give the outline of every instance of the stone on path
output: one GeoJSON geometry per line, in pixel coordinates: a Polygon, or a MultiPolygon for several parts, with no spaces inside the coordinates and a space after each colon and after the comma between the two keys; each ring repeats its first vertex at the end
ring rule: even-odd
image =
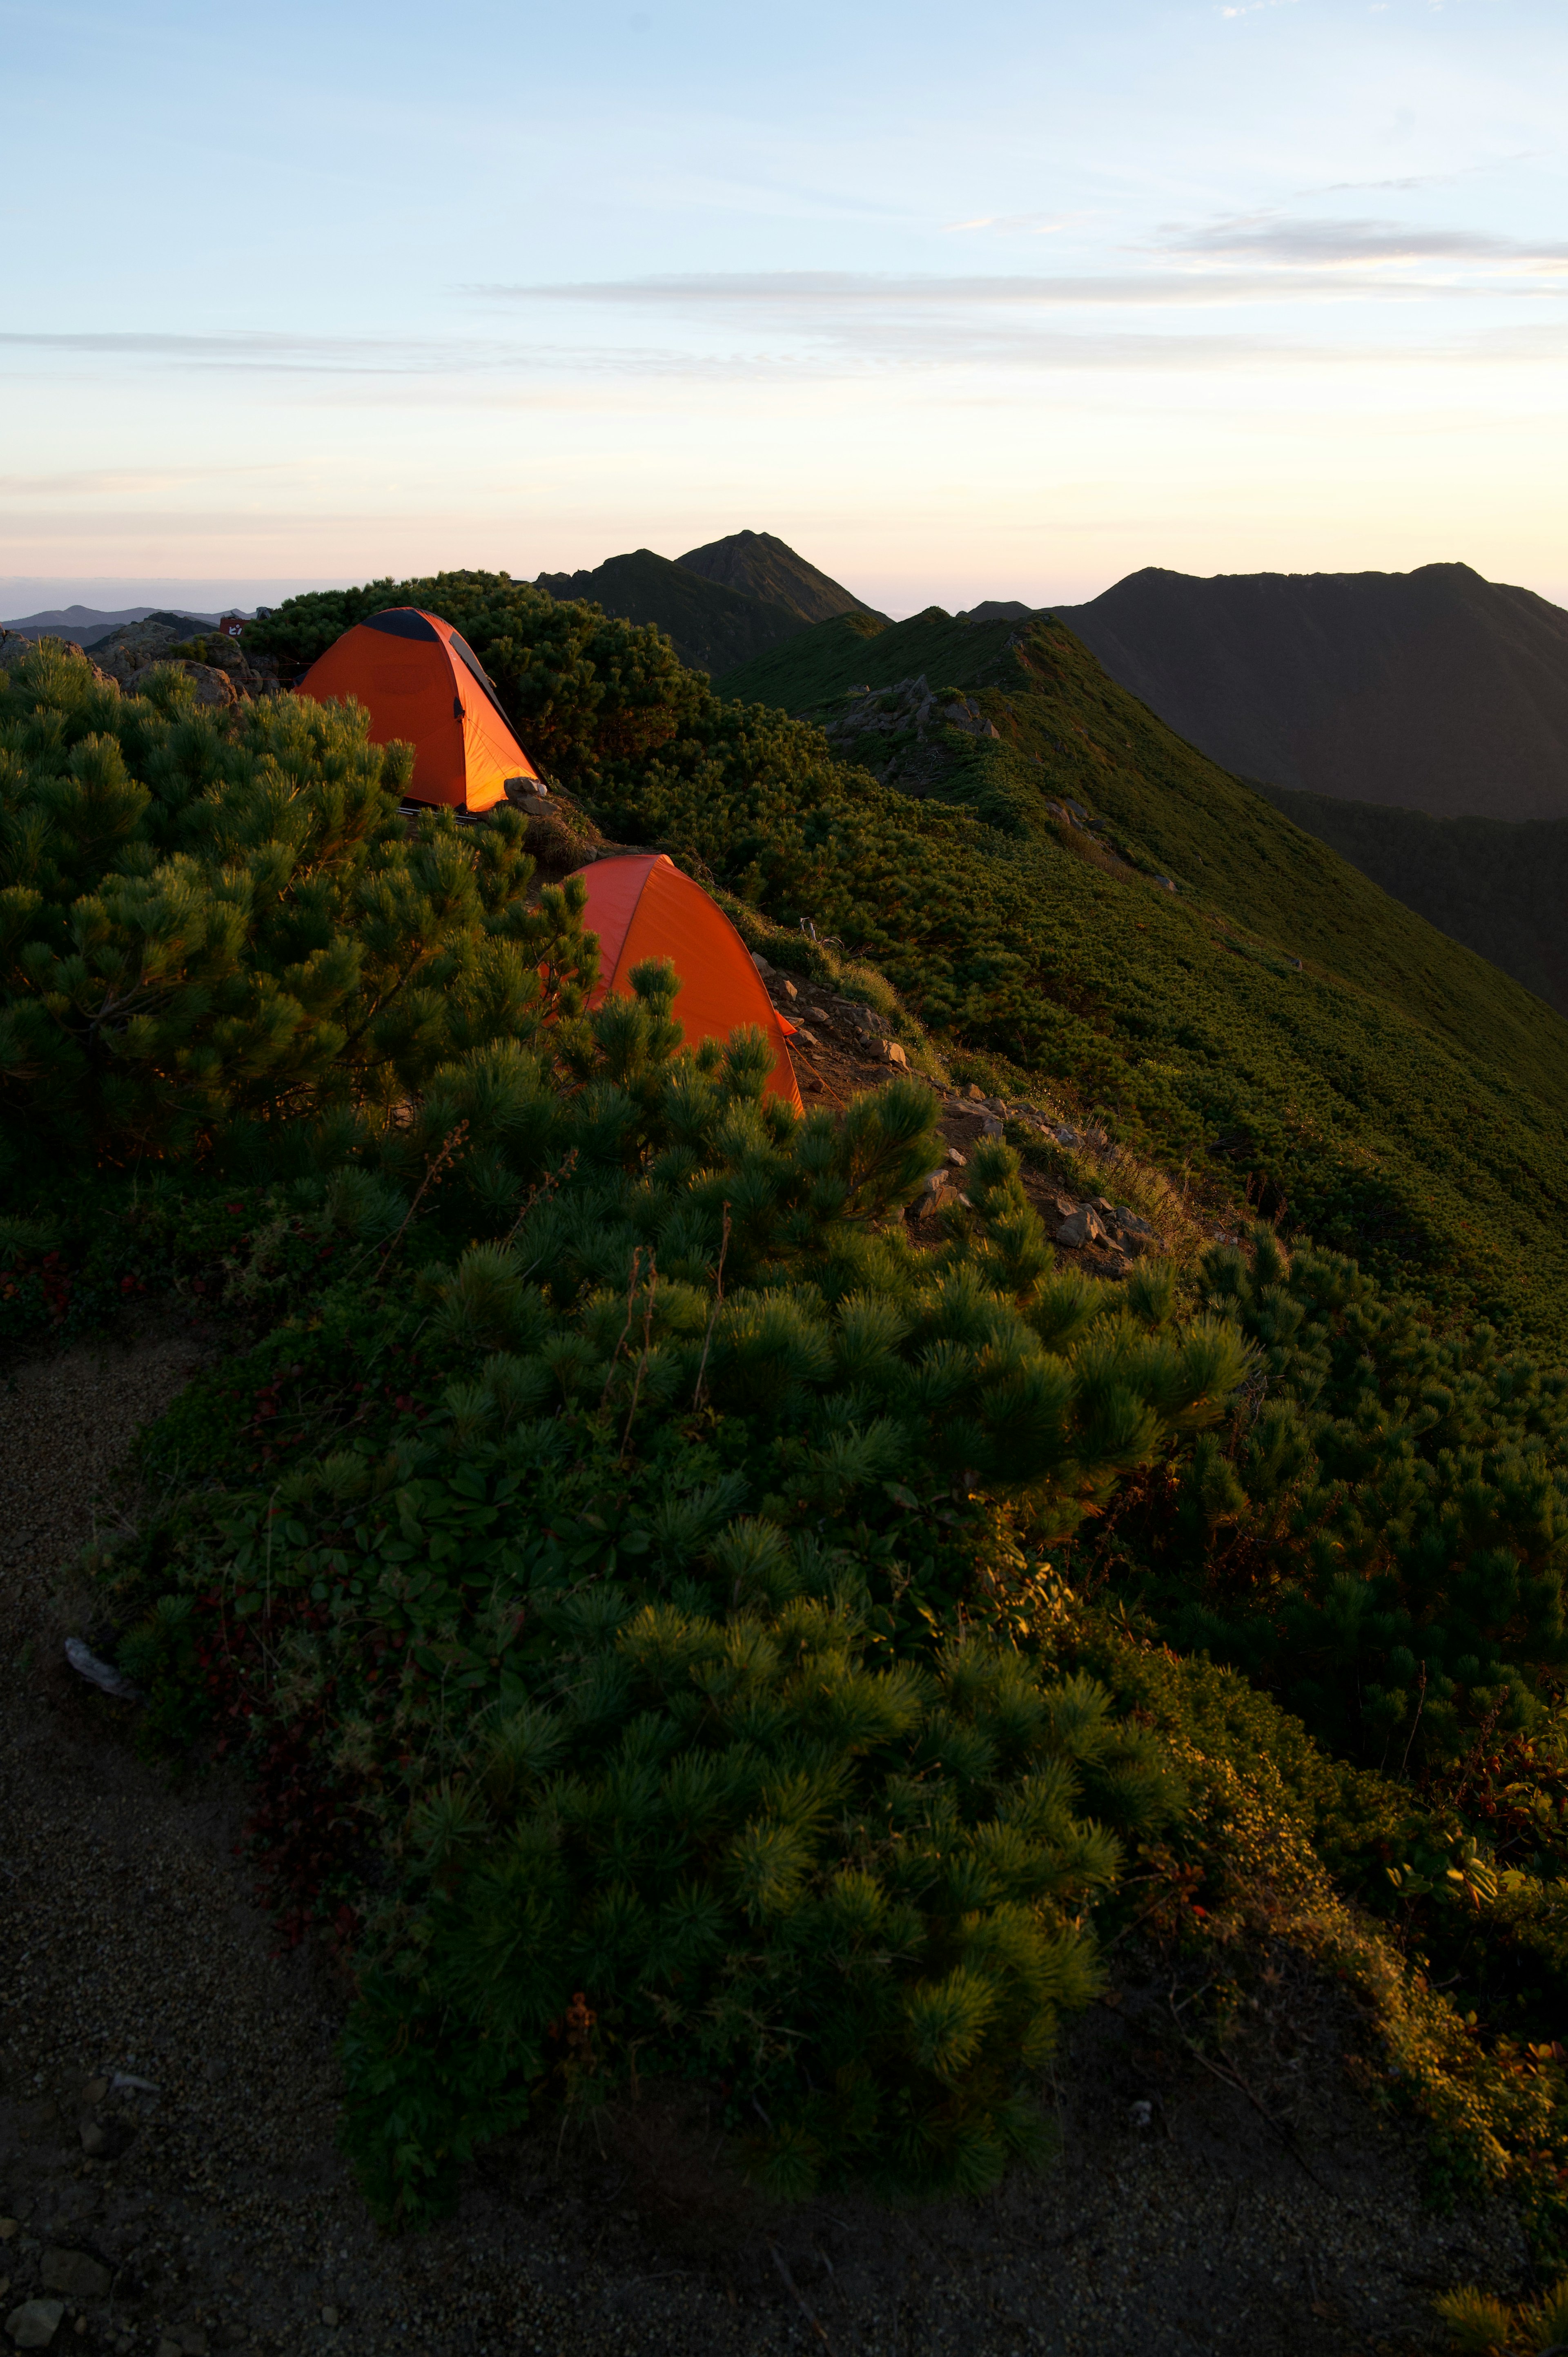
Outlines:
{"type": "Polygon", "coordinates": [[[111,2271],[86,2254],[78,2251],[56,2248],[46,2251],[41,2268],[41,2280],[47,2290],[62,2293],[69,2298],[81,2303],[106,2298],[113,2281],[111,2271]]]}
{"type": "Polygon", "coordinates": [[[48,2348],[53,2341],[64,2313],[64,2303],[58,2298],[32,2299],[16,2308],[6,2319],[6,2332],[16,2348],[27,2350],[48,2348]]]}

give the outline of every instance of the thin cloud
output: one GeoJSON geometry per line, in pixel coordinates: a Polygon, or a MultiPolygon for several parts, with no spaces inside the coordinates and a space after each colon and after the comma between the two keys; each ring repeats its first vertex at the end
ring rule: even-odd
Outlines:
{"type": "Polygon", "coordinates": [[[1017,233],[1042,235],[1057,233],[1066,225],[1063,218],[1036,213],[1002,216],[985,216],[943,224],[942,234],[952,234],[990,231],[1004,234],[1017,233]]]}
{"type": "MultiPolygon", "coordinates": [[[[1187,271],[1166,267],[1161,270],[1091,275],[912,274],[900,276],[822,272],[725,273],[655,276],[632,280],[479,285],[464,290],[475,297],[505,303],[539,301],[572,305],[697,310],[768,310],[782,317],[933,308],[967,310],[993,307],[1051,307],[1092,305],[1230,303],[1250,292],[1271,298],[1278,293],[1277,276],[1260,273],[1251,281],[1231,271],[1187,271]]],[[[1368,283],[1368,291],[1384,292],[1381,281],[1368,283]]]]}
{"type": "Polygon", "coordinates": [[[1202,232],[1186,234],[1168,250],[1178,254],[1213,258],[1230,255],[1275,263],[1290,268],[1359,267],[1431,263],[1557,271],[1568,266],[1568,243],[1536,243],[1461,230],[1419,228],[1402,222],[1370,219],[1351,220],[1277,217],[1225,221],[1202,232]]]}
{"type": "Polygon", "coordinates": [[[239,331],[208,334],[178,334],[140,330],[60,332],[0,330],[0,350],[52,352],[66,356],[150,361],[194,368],[235,369],[263,372],[403,374],[507,363],[516,356],[511,348],[464,342],[415,341],[392,338],[326,339],[275,331],[239,331]]]}

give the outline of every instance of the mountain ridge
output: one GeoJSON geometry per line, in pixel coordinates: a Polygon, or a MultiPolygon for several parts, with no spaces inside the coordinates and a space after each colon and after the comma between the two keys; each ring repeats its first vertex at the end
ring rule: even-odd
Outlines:
{"type": "Polygon", "coordinates": [[[663,630],[687,668],[717,675],[756,657],[805,627],[798,614],[783,607],[770,605],[643,547],[603,561],[597,567],[571,574],[540,574],[533,585],[559,602],[584,601],[599,606],[607,616],[663,630]]]}
{"type": "Polygon", "coordinates": [[[876,613],[871,608],[772,534],[745,529],[690,551],[676,560],[678,565],[724,587],[795,614],[803,624],[811,624],[844,612],[876,613]]]}
{"type": "Polygon", "coordinates": [[[1468,565],[1433,564],[1406,574],[1222,575],[1206,578],[1145,566],[1088,603],[1052,608],[1115,679],[1222,768],[1283,788],[1422,811],[1432,816],[1530,820],[1568,817],[1568,613],[1526,589],[1487,581],[1468,565]]]}

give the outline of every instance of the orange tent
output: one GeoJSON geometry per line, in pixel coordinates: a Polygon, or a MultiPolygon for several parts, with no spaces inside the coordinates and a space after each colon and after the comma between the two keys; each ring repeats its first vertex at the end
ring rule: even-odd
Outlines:
{"type": "Polygon", "coordinates": [[[630,996],[629,972],[646,958],[670,958],[682,982],[673,1010],[689,1046],[710,1037],[723,1040],[739,1025],[757,1025],[764,1030],[775,1053],[768,1091],[783,1098],[798,1111],[804,1111],[786,1039],[787,1028],[775,1010],[741,936],[714,901],[664,855],[630,855],[607,857],[575,871],[588,890],[584,923],[599,936],[601,970],[588,1006],[595,1008],[611,989],[630,996]]]}
{"type": "Polygon", "coordinates": [[[509,781],[536,779],[537,773],[518,744],[480,662],[456,630],[435,615],[404,606],[385,610],[349,629],[309,668],[295,692],[317,700],[354,698],[369,709],[371,740],[381,745],[398,738],[414,745],[416,757],[410,794],[414,801],[478,812],[503,801],[509,781]]]}

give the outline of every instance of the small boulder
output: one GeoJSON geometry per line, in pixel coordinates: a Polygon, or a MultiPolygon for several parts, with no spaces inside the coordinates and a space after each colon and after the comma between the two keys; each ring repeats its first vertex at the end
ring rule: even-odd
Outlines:
{"type": "Polygon", "coordinates": [[[6,2319],[6,2332],[17,2349],[29,2350],[48,2348],[54,2340],[64,2313],[64,2302],[54,2298],[31,2299],[13,2310],[6,2319]]]}
{"type": "Polygon", "coordinates": [[[886,1060],[903,1070],[908,1070],[908,1060],[907,1052],[899,1042],[886,1039],[883,1043],[883,1054],[886,1060]]]}
{"type": "Polygon", "coordinates": [[[1093,1206],[1084,1204],[1073,1211],[1058,1227],[1056,1241],[1066,1248],[1079,1249],[1091,1243],[1102,1241],[1106,1232],[1093,1206]]]}
{"type": "Polygon", "coordinates": [[[55,2248],[46,2251],[40,2271],[40,2280],[47,2290],[61,2293],[72,2300],[83,2303],[102,2300],[108,2296],[113,2281],[112,2271],[83,2252],[55,2248]]]}

